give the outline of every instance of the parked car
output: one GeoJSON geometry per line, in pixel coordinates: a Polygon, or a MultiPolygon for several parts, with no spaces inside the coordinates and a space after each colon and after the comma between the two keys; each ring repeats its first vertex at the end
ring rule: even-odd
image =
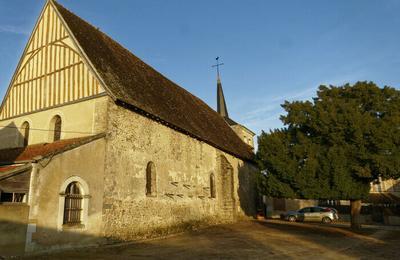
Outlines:
{"type": "Polygon", "coordinates": [[[306,207],[296,211],[289,211],[285,213],[281,214],[281,219],[283,219],[291,222],[300,221],[320,222],[325,223],[330,223],[339,219],[338,213],[336,209],[332,208],[324,207],[306,207]]]}

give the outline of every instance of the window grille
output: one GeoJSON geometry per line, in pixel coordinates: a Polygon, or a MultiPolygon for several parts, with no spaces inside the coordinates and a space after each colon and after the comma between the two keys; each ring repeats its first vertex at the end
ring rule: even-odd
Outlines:
{"type": "Polygon", "coordinates": [[[82,202],[83,197],[80,191],[79,186],[77,182],[73,182],[68,185],[66,189],[64,211],[64,220],[63,224],[67,224],[72,225],[81,224],[82,202]]]}

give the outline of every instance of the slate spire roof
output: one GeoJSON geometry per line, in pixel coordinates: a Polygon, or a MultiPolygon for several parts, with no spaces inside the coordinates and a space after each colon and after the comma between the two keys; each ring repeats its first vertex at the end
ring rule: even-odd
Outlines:
{"type": "Polygon", "coordinates": [[[252,160],[254,155],[250,147],[239,138],[221,116],[201,100],[165,77],[108,36],[76,15],[71,12],[55,1],[50,1],[54,6],[75,39],[105,86],[106,91],[117,103],[126,104],[155,117],[181,131],[189,134],[226,152],[246,160],[252,160]]]}
{"type": "Polygon", "coordinates": [[[222,87],[222,83],[221,82],[220,77],[218,74],[217,83],[217,111],[221,116],[225,118],[229,118],[229,117],[226,104],[224,95],[222,87]]]}

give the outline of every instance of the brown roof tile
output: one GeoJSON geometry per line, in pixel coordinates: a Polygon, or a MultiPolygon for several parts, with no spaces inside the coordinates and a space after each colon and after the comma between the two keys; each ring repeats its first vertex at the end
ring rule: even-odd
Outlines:
{"type": "Polygon", "coordinates": [[[118,43],[56,2],[54,4],[83,50],[106,85],[106,87],[112,96],[121,101],[150,114],[220,149],[243,159],[252,159],[254,155],[251,148],[238,137],[220,115],[201,100],[165,77],[134,55],[118,43]]]}
{"type": "Polygon", "coordinates": [[[8,149],[4,149],[0,150],[0,165],[4,165],[13,163],[18,162],[29,161],[34,160],[37,156],[46,157],[51,155],[56,154],[69,150],[98,139],[105,136],[103,134],[87,137],[69,139],[61,140],[51,143],[45,143],[30,145],[26,147],[14,148],[8,149]]]}

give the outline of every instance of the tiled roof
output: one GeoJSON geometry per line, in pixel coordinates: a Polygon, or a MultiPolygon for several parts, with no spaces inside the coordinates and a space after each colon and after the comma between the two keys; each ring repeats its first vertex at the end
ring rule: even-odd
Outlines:
{"type": "Polygon", "coordinates": [[[0,150],[0,165],[4,165],[11,164],[17,162],[31,161],[39,157],[45,157],[63,152],[69,150],[98,139],[105,136],[103,134],[87,137],[69,139],[61,140],[51,143],[45,143],[30,145],[26,147],[17,148],[5,149],[0,150]]]}
{"type": "Polygon", "coordinates": [[[26,163],[21,165],[21,164],[9,166],[4,167],[0,166],[0,191],[7,193],[27,193],[29,190],[30,178],[30,174],[32,167],[30,163],[26,163]]]}
{"type": "Polygon", "coordinates": [[[0,174],[6,173],[10,171],[14,170],[20,167],[20,165],[8,165],[4,166],[0,166],[0,174]]]}
{"type": "Polygon", "coordinates": [[[102,32],[66,9],[57,2],[53,2],[56,8],[84,52],[105,84],[105,88],[112,97],[144,112],[150,114],[172,126],[222,150],[243,159],[253,159],[254,155],[251,148],[240,139],[220,115],[201,100],[165,77],[134,55],[118,43],[102,32]]]}

